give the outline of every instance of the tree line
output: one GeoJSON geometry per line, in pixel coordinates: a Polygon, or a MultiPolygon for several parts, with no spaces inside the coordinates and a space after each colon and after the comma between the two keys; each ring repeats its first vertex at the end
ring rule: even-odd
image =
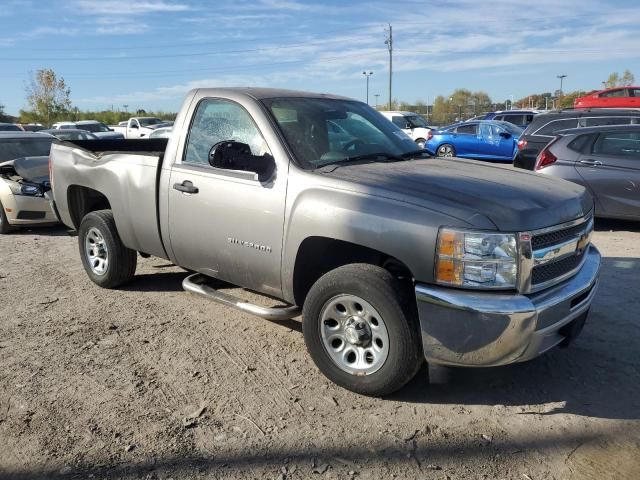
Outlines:
{"type": "MultiPolygon", "coordinates": [[[[106,124],[116,124],[134,115],[152,116],[168,120],[174,120],[177,114],[173,112],[137,110],[133,112],[114,110],[82,111],[72,105],[70,96],[71,91],[65,80],[57,75],[52,69],[40,69],[32,75],[30,81],[26,87],[27,101],[29,108],[21,110],[18,118],[4,114],[4,107],[0,103],[0,121],[28,123],[40,123],[49,126],[58,121],[98,120],[106,124]]],[[[471,91],[467,89],[456,89],[449,95],[436,97],[431,105],[421,101],[411,104],[394,100],[391,106],[392,110],[402,110],[411,111],[425,116],[428,122],[438,125],[442,125],[471,118],[486,112],[511,108],[547,109],[572,107],[575,99],[591,92],[578,90],[565,93],[558,91],[531,94],[515,101],[494,102],[485,91],[471,91]]],[[[625,70],[621,75],[616,72],[611,73],[607,79],[602,82],[603,88],[634,85],[635,78],[632,72],[625,70]]],[[[381,110],[388,108],[386,104],[375,107],[381,110]]]]}

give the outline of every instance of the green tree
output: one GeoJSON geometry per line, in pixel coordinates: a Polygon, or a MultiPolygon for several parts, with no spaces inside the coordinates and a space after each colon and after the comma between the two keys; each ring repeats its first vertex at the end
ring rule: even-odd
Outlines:
{"type": "Polygon", "coordinates": [[[57,119],[68,115],[71,108],[70,89],[62,77],[58,77],[52,69],[39,69],[31,78],[29,83],[26,88],[27,97],[27,101],[36,120],[50,126],[57,119]]]}
{"type": "Polygon", "coordinates": [[[608,78],[604,83],[606,88],[611,88],[619,86],[632,86],[635,82],[635,78],[633,74],[630,70],[626,69],[621,76],[616,72],[611,73],[608,78]]]}
{"type": "Polygon", "coordinates": [[[570,108],[574,106],[574,101],[576,98],[584,96],[589,93],[585,91],[578,90],[576,91],[566,93],[561,97],[557,101],[556,108],[570,108]]]}
{"type": "Polygon", "coordinates": [[[635,81],[635,78],[633,74],[630,70],[626,69],[623,74],[620,80],[620,85],[623,86],[630,86],[634,85],[635,81]]]}

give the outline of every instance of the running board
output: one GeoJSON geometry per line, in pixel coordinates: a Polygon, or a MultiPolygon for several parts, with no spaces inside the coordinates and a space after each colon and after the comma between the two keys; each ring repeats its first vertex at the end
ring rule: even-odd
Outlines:
{"type": "Polygon", "coordinates": [[[203,274],[196,273],[185,278],[182,283],[184,290],[201,296],[226,306],[234,308],[244,312],[252,314],[268,320],[287,320],[299,316],[301,312],[298,306],[274,307],[264,307],[252,304],[233,296],[219,291],[206,283],[210,279],[203,274]]]}

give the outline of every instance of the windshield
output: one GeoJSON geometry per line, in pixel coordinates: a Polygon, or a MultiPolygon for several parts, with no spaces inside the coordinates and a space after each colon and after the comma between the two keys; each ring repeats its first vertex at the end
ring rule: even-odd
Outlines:
{"type": "Polygon", "coordinates": [[[90,123],[88,124],[82,124],[78,125],[78,128],[91,132],[110,132],[109,128],[105,125],[101,123],[90,123]]]}
{"type": "Polygon", "coordinates": [[[414,127],[430,128],[426,121],[422,116],[416,115],[414,116],[410,116],[406,117],[407,121],[414,127]]]}
{"type": "Polygon", "coordinates": [[[10,140],[0,141],[0,162],[28,156],[48,156],[49,154],[51,144],[53,139],[23,140],[25,139],[8,139],[10,140]]]}
{"type": "Polygon", "coordinates": [[[278,124],[287,142],[301,166],[306,169],[314,169],[329,164],[336,164],[364,157],[374,157],[378,154],[389,158],[398,157],[415,152],[419,149],[410,137],[378,112],[361,102],[337,99],[309,98],[277,98],[262,100],[278,124]]]}
{"type": "Polygon", "coordinates": [[[157,118],[140,118],[139,121],[140,125],[144,127],[147,126],[160,124],[165,122],[157,118]]]}

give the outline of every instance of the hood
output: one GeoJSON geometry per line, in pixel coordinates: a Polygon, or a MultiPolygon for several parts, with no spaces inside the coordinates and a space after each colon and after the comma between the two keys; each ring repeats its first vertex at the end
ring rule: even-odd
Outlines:
{"type": "Polygon", "coordinates": [[[592,210],[594,204],[592,198],[582,186],[566,181],[506,166],[501,166],[472,160],[432,158],[411,161],[338,166],[330,171],[320,170],[316,172],[365,187],[370,194],[388,197],[414,204],[455,217],[474,225],[483,224],[477,216],[485,216],[501,231],[525,231],[547,227],[570,221],[583,216],[592,210]]]}
{"type": "Polygon", "coordinates": [[[49,184],[49,160],[47,156],[33,156],[31,157],[24,157],[13,160],[13,167],[17,174],[22,177],[25,181],[48,186],[49,184]]]}

